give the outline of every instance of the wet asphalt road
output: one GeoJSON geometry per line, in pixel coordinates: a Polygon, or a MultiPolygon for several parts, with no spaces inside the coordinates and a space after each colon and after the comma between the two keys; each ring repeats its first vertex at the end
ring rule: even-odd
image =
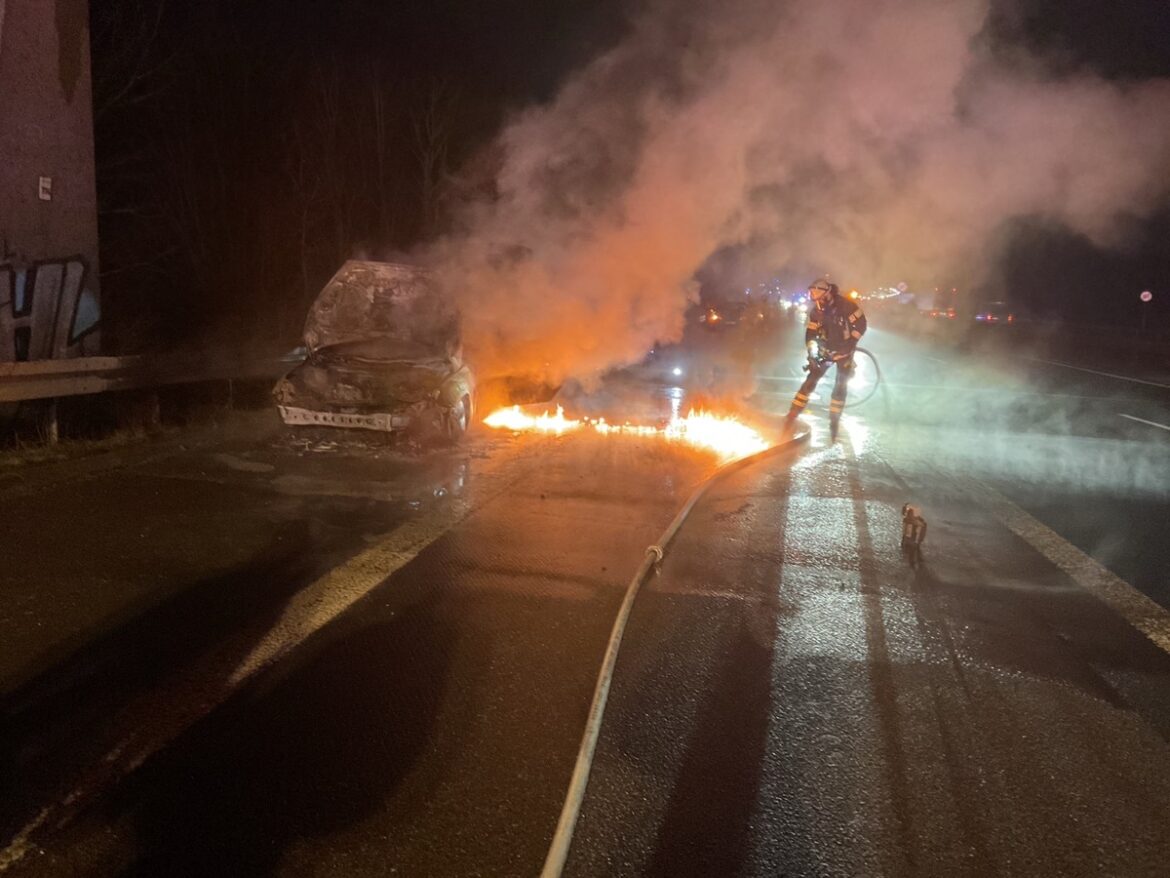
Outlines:
{"type": "MultiPolygon", "coordinates": [[[[3,817],[13,875],[520,875],[537,873],[557,818],[608,630],[630,574],[713,461],[651,440],[478,436],[459,453],[424,456],[313,446],[246,434],[130,457],[123,467],[9,484],[5,528],[20,535],[4,588],[3,817]]],[[[1119,415],[1170,425],[1166,390],[1007,355],[1011,345],[965,355],[877,330],[865,339],[885,369],[884,391],[848,417],[844,441],[830,446],[815,410],[806,451],[750,467],[720,484],[697,508],[634,610],[568,875],[1163,874],[1170,859],[1170,657],[1133,624],[1165,625],[1126,582],[1166,605],[1169,433],[1119,415]],[[913,564],[898,551],[899,507],[916,501],[932,525],[923,556],[913,564]]],[[[781,412],[799,380],[795,326],[751,356],[732,355],[705,395],[754,393],[755,405],[781,412]]],[[[706,375],[710,351],[685,361],[689,373],[706,375]]]]}
{"type": "Polygon", "coordinates": [[[882,457],[879,449],[851,443],[811,453],[789,472],[749,472],[722,486],[687,524],[678,549],[635,611],[570,873],[576,875],[1156,875],[1164,872],[1170,845],[1164,822],[1170,803],[1167,740],[1170,729],[1170,657],[1072,583],[990,511],[974,502],[963,479],[882,457]],[[931,512],[933,527],[922,563],[908,566],[897,545],[898,506],[908,495],[931,512]]]}

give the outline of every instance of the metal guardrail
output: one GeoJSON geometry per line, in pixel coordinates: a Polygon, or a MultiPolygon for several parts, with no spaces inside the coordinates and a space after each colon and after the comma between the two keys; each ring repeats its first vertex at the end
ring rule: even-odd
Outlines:
{"type": "Polygon", "coordinates": [[[217,380],[277,379],[303,360],[303,354],[295,351],[280,355],[276,354],[244,356],[239,354],[215,354],[115,357],[95,357],[25,362],[0,362],[0,403],[53,398],[217,380]]]}

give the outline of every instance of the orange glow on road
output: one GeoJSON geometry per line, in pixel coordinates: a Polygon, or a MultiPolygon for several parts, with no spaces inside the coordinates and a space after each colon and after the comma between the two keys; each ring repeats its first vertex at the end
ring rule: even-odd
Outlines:
{"type": "Polygon", "coordinates": [[[490,427],[518,432],[536,432],[559,435],[579,429],[590,429],[601,435],[659,436],[669,441],[680,442],[715,454],[724,462],[736,460],[767,449],[771,445],[759,432],[733,417],[720,416],[708,412],[691,410],[685,417],[674,417],[663,427],[627,424],[610,424],[605,419],[593,420],[589,419],[579,420],[566,418],[562,407],[558,406],[554,415],[547,412],[534,416],[522,411],[519,406],[496,410],[483,422],[490,427]]]}

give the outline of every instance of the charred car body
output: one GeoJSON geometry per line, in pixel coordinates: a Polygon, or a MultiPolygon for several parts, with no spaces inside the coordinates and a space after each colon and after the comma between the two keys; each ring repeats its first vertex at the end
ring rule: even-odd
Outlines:
{"type": "Polygon", "coordinates": [[[307,359],[278,382],[273,392],[282,421],[291,427],[323,427],[388,432],[410,430],[454,442],[471,424],[475,386],[471,371],[463,361],[458,312],[437,287],[428,271],[417,266],[353,260],[346,262],[322,290],[307,316],[304,337],[307,359]]]}

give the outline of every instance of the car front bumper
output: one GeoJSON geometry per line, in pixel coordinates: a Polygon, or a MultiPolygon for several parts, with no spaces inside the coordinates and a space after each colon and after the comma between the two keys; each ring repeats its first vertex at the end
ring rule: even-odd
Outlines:
{"type": "Polygon", "coordinates": [[[317,411],[286,405],[277,405],[283,424],[294,426],[321,426],[389,432],[406,428],[411,424],[411,417],[405,414],[377,413],[344,413],[317,411]]]}

